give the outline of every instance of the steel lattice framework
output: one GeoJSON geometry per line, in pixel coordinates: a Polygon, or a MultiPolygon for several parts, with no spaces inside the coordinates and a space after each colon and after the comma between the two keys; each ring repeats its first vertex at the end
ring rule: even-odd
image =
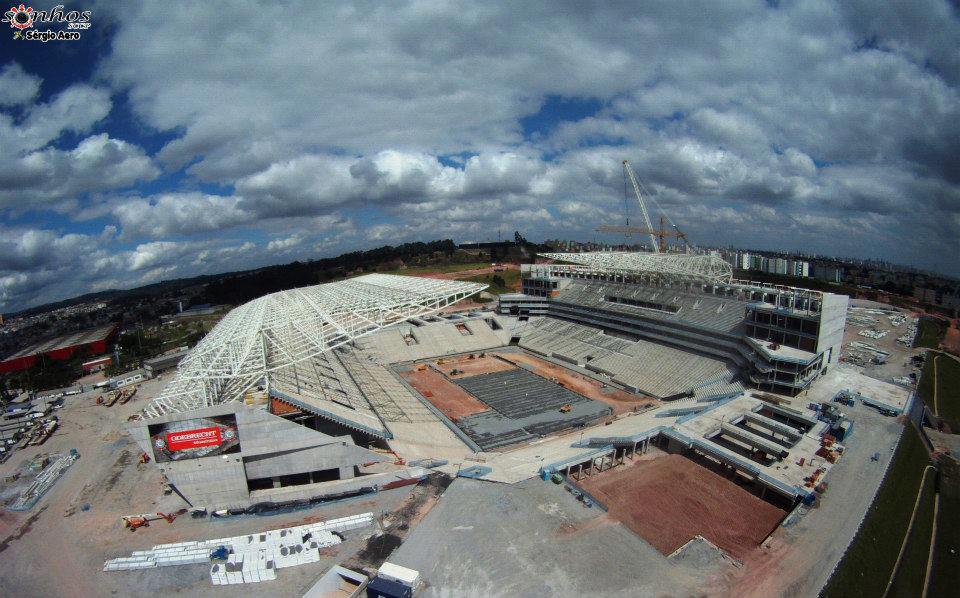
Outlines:
{"type": "Polygon", "coordinates": [[[230,311],[181,362],[173,379],[144,410],[144,417],[155,417],[171,412],[180,412],[242,399],[247,391],[259,386],[269,387],[271,373],[316,357],[361,336],[397,322],[432,313],[482,290],[488,285],[478,283],[378,274],[371,274],[343,281],[278,292],[255,299],[230,311]]]}
{"type": "Polygon", "coordinates": [[[541,257],[578,264],[599,269],[624,272],[658,274],[674,278],[719,283],[729,283],[732,279],[732,266],[716,255],[664,254],[633,252],[584,252],[582,253],[539,253],[541,257]]]}

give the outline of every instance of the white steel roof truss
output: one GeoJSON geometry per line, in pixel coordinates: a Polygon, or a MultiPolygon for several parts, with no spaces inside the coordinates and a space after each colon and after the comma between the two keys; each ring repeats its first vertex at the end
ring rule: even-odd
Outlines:
{"type": "MultiPolygon", "coordinates": [[[[258,298],[231,311],[182,361],[174,378],[154,401],[143,410],[147,417],[239,400],[254,385],[261,383],[270,386],[270,372],[318,357],[363,335],[393,323],[433,312],[486,288],[483,284],[468,282],[372,274],[354,279],[277,293],[258,298]]],[[[341,380],[329,387],[345,389],[341,380]]]]}

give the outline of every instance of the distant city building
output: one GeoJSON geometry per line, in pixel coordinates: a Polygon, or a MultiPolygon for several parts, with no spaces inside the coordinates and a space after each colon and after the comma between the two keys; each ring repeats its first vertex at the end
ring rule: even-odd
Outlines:
{"type": "Polygon", "coordinates": [[[838,283],[841,281],[842,271],[839,267],[815,265],[813,271],[813,277],[817,279],[829,282],[838,283]]]}
{"type": "Polygon", "coordinates": [[[810,277],[810,265],[808,262],[800,260],[789,260],[787,268],[790,275],[798,277],[810,277]]]}
{"type": "Polygon", "coordinates": [[[780,258],[775,258],[775,274],[785,275],[788,273],[787,268],[788,263],[786,259],[780,258]]]}

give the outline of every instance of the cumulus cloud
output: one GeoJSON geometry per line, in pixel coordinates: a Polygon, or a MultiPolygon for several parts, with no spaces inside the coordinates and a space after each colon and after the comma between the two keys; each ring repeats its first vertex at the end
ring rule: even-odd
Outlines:
{"type": "Polygon", "coordinates": [[[14,61],[4,66],[0,73],[0,106],[14,106],[24,104],[33,100],[40,88],[40,78],[25,72],[21,66],[14,61]]]}
{"type": "Polygon", "coordinates": [[[139,181],[148,181],[158,176],[160,171],[140,147],[121,140],[112,139],[105,133],[84,138],[74,149],[65,151],[53,148],[49,148],[29,153],[18,159],[12,161],[12,168],[0,169],[0,209],[11,208],[19,211],[54,206],[65,200],[72,200],[83,194],[99,192],[128,187],[139,181]]]}
{"type": "MultiPolygon", "coordinates": [[[[105,236],[126,245],[114,271],[160,277],[224,264],[244,245],[219,241],[238,229],[258,231],[266,244],[243,251],[296,259],[370,244],[447,236],[461,240],[496,238],[496,230],[520,229],[530,238],[596,236],[593,227],[624,220],[623,158],[631,160],[655,211],[664,209],[695,242],[869,255],[957,272],[954,256],[929,247],[955,247],[960,213],[960,22],[956,8],[941,0],[878,4],[854,0],[845,4],[724,2],[689,7],[666,1],[627,5],[480,3],[429,4],[409,2],[357,7],[308,3],[287,9],[298,16],[287,28],[262,28],[262,3],[235,3],[229,12],[208,5],[125,5],[107,56],[96,66],[96,84],[75,80],[50,96],[38,96],[39,80],[13,62],[2,68],[0,93],[0,155],[22,172],[48,173],[12,188],[0,185],[0,206],[28,205],[76,208],[77,217],[116,227],[105,236]],[[120,93],[139,125],[162,133],[162,148],[152,156],[111,130],[99,131],[120,93]],[[85,139],[74,150],[57,144],[74,136],[85,139]],[[74,153],[89,142],[91,160],[74,153]],[[205,34],[183,37],[202,22],[205,34]],[[203,56],[184,68],[183,56],[203,56]]],[[[25,243],[10,260],[40,259],[25,243]]],[[[103,274],[86,282],[95,286],[121,279],[103,274]]],[[[40,273],[24,284],[51,284],[40,273]]],[[[631,220],[639,214],[627,196],[631,220]]],[[[18,281],[27,270],[9,270],[18,281]]]]}
{"type": "Polygon", "coordinates": [[[18,124],[11,115],[0,113],[0,158],[8,159],[43,147],[55,140],[64,132],[87,133],[93,125],[107,116],[112,106],[109,91],[82,83],[78,83],[70,86],[52,98],[48,102],[26,106],[25,113],[18,124]]]}
{"type": "Polygon", "coordinates": [[[161,194],[145,198],[125,198],[117,201],[113,212],[121,226],[125,237],[132,238],[152,237],[156,238],[222,230],[251,221],[254,216],[238,207],[239,199],[235,197],[212,195],[195,192],[161,194]]]}
{"type": "Polygon", "coordinates": [[[271,240],[267,246],[267,251],[286,253],[291,249],[299,245],[304,241],[303,237],[298,234],[295,234],[285,238],[271,240]]]}
{"type": "Polygon", "coordinates": [[[0,308],[7,309],[11,306],[37,304],[96,290],[112,288],[127,288],[168,278],[215,272],[262,264],[262,248],[251,242],[205,240],[185,242],[154,241],[129,247],[115,245],[110,229],[100,235],[62,234],[48,229],[0,227],[0,308]]]}
{"type": "Polygon", "coordinates": [[[65,210],[78,208],[80,197],[90,194],[126,188],[140,181],[149,181],[159,176],[160,170],[141,147],[103,133],[89,135],[71,149],[56,146],[66,134],[85,135],[111,112],[112,104],[109,90],[83,83],[72,84],[43,102],[35,102],[41,79],[27,73],[18,63],[9,63],[0,73],[0,106],[19,106],[19,112],[0,112],[0,159],[5,165],[0,171],[0,209],[18,213],[47,209],[65,210]]]}

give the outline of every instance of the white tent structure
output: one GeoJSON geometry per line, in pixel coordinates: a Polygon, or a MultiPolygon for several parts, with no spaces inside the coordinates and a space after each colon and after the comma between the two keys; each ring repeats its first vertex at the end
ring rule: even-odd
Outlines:
{"type": "Polygon", "coordinates": [[[582,253],[538,253],[540,257],[611,271],[621,271],[627,273],[660,274],[671,277],[717,283],[729,283],[732,279],[732,266],[716,255],[705,255],[629,252],[584,252],[582,253]]]}
{"type": "MultiPolygon", "coordinates": [[[[173,379],[142,413],[148,418],[241,400],[248,391],[260,387],[270,389],[272,377],[282,378],[308,365],[313,372],[324,365],[328,352],[359,337],[394,323],[436,312],[485,288],[485,284],[457,281],[378,274],[370,274],[347,280],[269,294],[242,305],[229,312],[181,362],[173,379]]],[[[317,392],[328,402],[338,380],[322,371],[317,376],[317,392]]]]}

